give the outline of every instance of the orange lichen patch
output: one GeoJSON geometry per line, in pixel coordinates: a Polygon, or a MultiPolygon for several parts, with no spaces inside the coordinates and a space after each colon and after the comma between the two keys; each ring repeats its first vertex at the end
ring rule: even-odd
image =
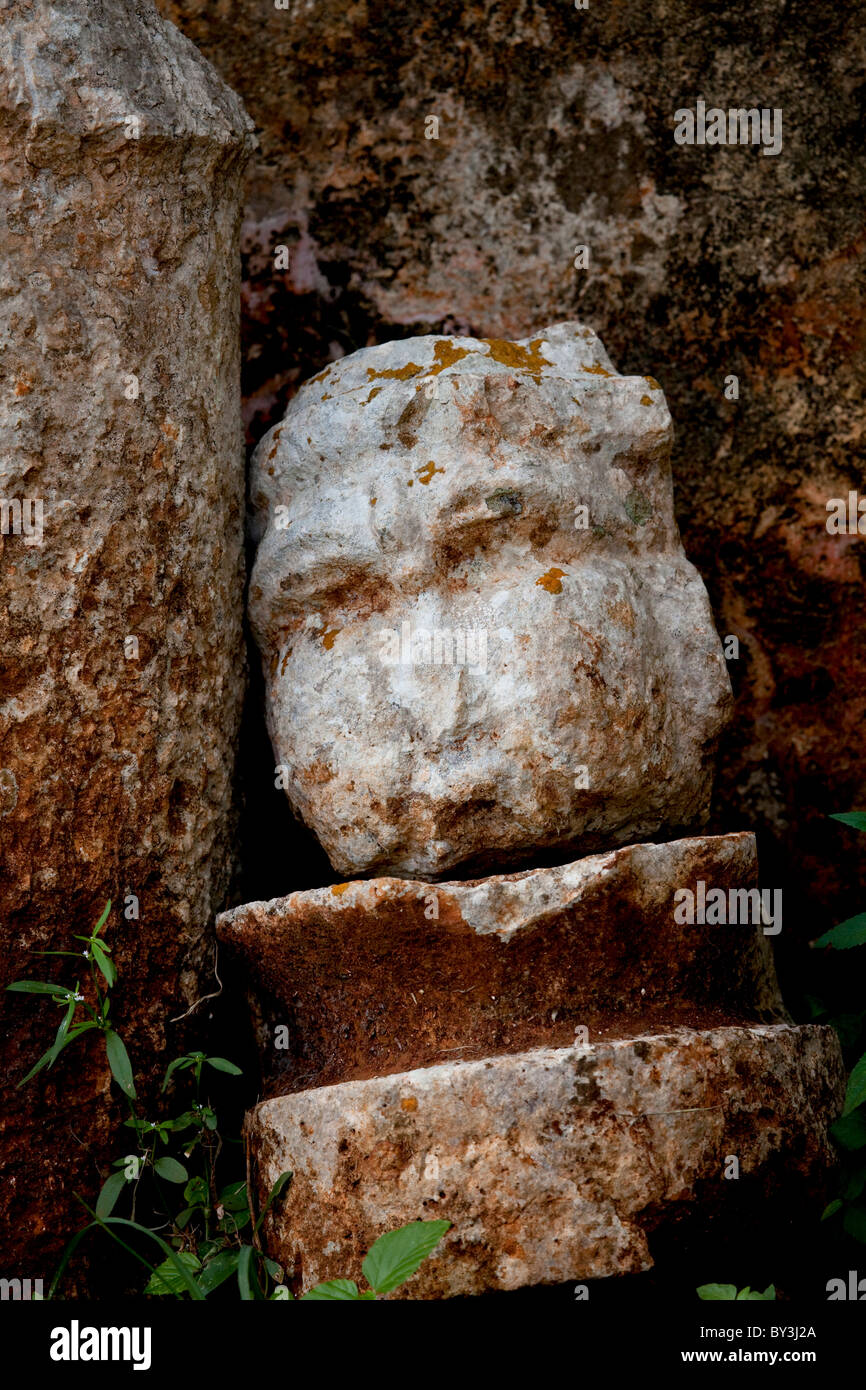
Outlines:
{"type": "Polygon", "coordinates": [[[331,891],[334,896],[342,896],[351,885],[348,882],[335,885],[332,886],[331,891]]]}
{"type": "Polygon", "coordinates": [[[651,398],[647,395],[643,395],[640,400],[640,404],[643,406],[651,406],[653,403],[651,398]]]}
{"type": "Polygon", "coordinates": [[[418,1108],[418,1100],[414,1097],[405,1097],[400,1101],[401,1109],[408,1112],[415,1112],[418,1108]]]}
{"type": "Polygon", "coordinates": [[[647,381],[650,386],[653,390],[660,390],[662,389],[656,379],[650,376],[646,376],[643,380],[647,381]]]}
{"type": "Polygon", "coordinates": [[[322,642],[325,649],[329,651],[333,648],[335,639],[341,629],[334,628],[325,631],[322,635],[322,642]]]}
{"type": "MultiPolygon", "coordinates": [[[[275,444],[271,450],[268,455],[268,460],[272,459],[276,456],[278,446],[275,444]]],[[[273,474],[273,470],[269,470],[270,473],[273,474]]]]}
{"type": "Polygon", "coordinates": [[[434,348],[435,365],[430,369],[430,375],[436,375],[471,353],[471,349],[455,347],[449,339],[437,341],[434,348]]]}
{"type": "Polygon", "coordinates": [[[281,436],[282,428],[281,426],[275,430],[273,438],[277,442],[281,436]]]}
{"type": "Polygon", "coordinates": [[[437,468],[434,461],[430,460],[423,467],[416,470],[420,482],[424,485],[428,485],[436,473],[444,474],[445,468],[437,468]]]}
{"type": "Polygon", "coordinates": [[[370,505],[374,507],[377,503],[377,499],[378,498],[374,497],[370,499],[370,505]]]}
{"type": "Polygon", "coordinates": [[[567,573],[558,568],[553,567],[543,575],[535,581],[537,586],[541,587],[551,594],[557,594],[562,592],[561,578],[567,573]]]}
{"type": "Polygon", "coordinates": [[[328,393],[324,393],[321,397],[322,402],[332,398],[330,394],[328,393]]]}
{"type": "Polygon", "coordinates": [[[20,397],[29,393],[32,391],[32,384],[28,379],[23,379],[16,382],[15,389],[15,394],[20,397]]]}
{"type": "Polygon", "coordinates": [[[293,650],[290,646],[286,651],[283,657],[280,669],[281,676],[285,673],[285,669],[293,650]]]}
{"type": "Polygon", "coordinates": [[[424,368],[410,361],[400,369],[387,369],[379,371],[371,367],[367,368],[368,380],[385,379],[407,380],[422,372],[424,368]]]}
{"type": "Polygon", "coordinates": [[[595,364],[595,365],[582,367],[582,370],[588,373],[602,376],[608,378],[614,375],[599,364],[595,364]]]}
{"type": "Polygon", "coordinates": [[[489,356],[499,363],[520,370],[524,370],[538,374],[544,365],[554,365],[540,355],[541,339],[533,340],[528,347],[501,339],[481,339],[489,347],[489,356]]]}
{"type": "Polygon", "coordinates": [[[327,377],[331,369],[330,363],[322,372],[310,379],[309,385],[310,384],[322,381],[327,377]]]}
{"type": "Polygon", "coordinates": [[[413,487],[414,483],[414,479],[409,479],[408,482],[407,486],[409,487],[413,487]]]}
{"type": "Polygon", "coordinates": [[[361,403],[365,405],[369,403],[381,392],[382,388],[380,387],[373,387],[367,399],[361,403]]]}

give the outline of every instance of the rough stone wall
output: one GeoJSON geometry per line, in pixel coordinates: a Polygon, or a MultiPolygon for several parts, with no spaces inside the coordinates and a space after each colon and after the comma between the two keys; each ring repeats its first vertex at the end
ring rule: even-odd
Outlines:
{"type": "MultiPolygon", "coordinates": [[[[90,930],[107,898],[116,904],[105,932],[122,972],[117,1008],[134,1062],[158,1067],[170,1025],[196,998],[200,975],[212,963],[206,933],[224,901],[233,865],[233,768],[245,672],[241,631],[243,476],[239,389],[239,191],[251,130],[237,98],[154,6],[114,0],[62,0],[50,6],[22,2],[1,7],[0,58],[0,498],[42,504],[42,538],[15,533],[13,509],[0,542],[0,797],[0,913],[5,980],[46,977],[53,963],[28,954],[36,948],[68,949],[72,933],[90,930]]],[[[5,995],[3,1178],[0,1188],[4,1272],[50,1276],[52,1252],[81,1221],[73,1190],[94,1196],[101,1141],[123,1115],[109,1102],[107,1069],[70,1048],[52,1071],[18,1092],[14,1084],[49,1043],[58,1024],[50,1007],[5,995]]]]}
{"type": "Polygon", "coordinates": [[[285,11],[264,0],[160,0],[161,9],[178,23],[242,95],[261,132],[261,155],[251,169],[245,231],[245,408],[251,443],[279,418],[293,389],[332,358],[374,341],[435,330],[514,339],[556,319],[579,318],[599,332],[620,372],[650,372],[665,390],[678,432],[673,461],[678,516],[687,552],[707,581],[720,633],[739,636],[740,658],[729,663],[739,708],[722,754],[715,829],[758,828],[765,879],[790,887],[786,943],[800,912],[805,936],[861,906],[849,841],[821,817],[863,799],[863,542],[825,532],[825,501],[863,482],[863,133],[864,5],[819,0],[708,7],[681,0],[589,7],[510,0],[385,3],[292,2],[285,11]],[[768,158],[752,147],[710,148],[675,145],[673,112],[702,99],[721,106],[782,108],[783,149],[768,158]],[[289,246],[288,269],[275,269],[274,247],[289,246]],[[578,245],[590,247],[589,269],[572,265],[578,245]],[[739,376],[739,400],[724,398],[729,374],[739,376]],[[439,140],[424,138],[430,115],[439,117],[439,140]]]}

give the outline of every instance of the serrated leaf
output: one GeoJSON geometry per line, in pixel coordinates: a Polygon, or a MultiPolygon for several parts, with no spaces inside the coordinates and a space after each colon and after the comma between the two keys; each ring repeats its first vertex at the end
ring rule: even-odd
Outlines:
{"type": "Polygon", "coordinates": [[[162,1156],[155,1161],[154,1166],[156,1173],[167,1181],[177,1184],[186,1183],[189,1177],[187,1170],[180,1162],[169,1156],[162,1156]]]}
{"type": "Polygon", "coordinates": [[[207,1064],[219,1071],[233,1075],[242,1075],[242,1069],[238,1067],[234,1064],[221,1057],[206,1057],[207,1064]]]}
{"type": "Polygon", "coordinates": [[[827,947],[832,947],[836,949],[847,949],[866,944],[866,913],[860,913],[835,926],[811,943],[814,948],[827,947]]]}
{"type": "Polygon", "coordinates": [[[866,812],[858,812],[837,813],[832,814],[830,818],[861,831],[866,831],[866,812]]]}
{"type": "Polygon", "coordinates": [[[360,1301],[361,1297],[357,1285],[354,1281],[343,1279],[337,1279],[318,1284],[306,1292],[299,1301],[360,1301]]]}
{"type": "Polygon", "coordinates": [[[411,1277],[430,1254],[450,1227],[451,1223],[446,1220],[413,1222],[379,1237],[368,1253],[362,1265],[362,1271],[371,1288],[380,1294],[390,1292],[411,1277]]]}
{"type": "Polygon", "coordinates": [[[711,1283],[697,1287],[697,1293],[699,1298],[704,1301],[735,1301],[737,1297],[737,1290],[735,1285],[711,1283]]]}
{"type": "Polygon", "coordinates": [[[842,1118],[847,1116],[866,1100],[866,1054],[864,1054],[855,1065],[848,1079],[842,1118]]]}
{"type": "Polygon", "coordinates": [[[101,1189],[95,1205],[96,1216],[105,1218],[111,1214],[121,1193],[127,1184],[124,1172],[116,1172],[111,1174],[103,1185],[101,1189]]]}
{"type": "Polygon", "coordinates": [[[169,1256],[154,1268],[150,1278],[144,1290],[144,1294],[164,1295],[177,1294],[185,1291],[187,1286],[175,1262],[180,1262],[190,1275],[200,1268],[200,1260],[190,1252],[177,1252],[173,1257],[169,1256]]]}
{"type": "Polygon", "coordinates": [[[106,1049],[109,1066],[113,1077],[124,1093],[130,1098],[134,1099],[136,1095],[131,1064],[125,1045],[119,1036],[112,1029],[107,1029],[105,1033],[106,1049]]]}

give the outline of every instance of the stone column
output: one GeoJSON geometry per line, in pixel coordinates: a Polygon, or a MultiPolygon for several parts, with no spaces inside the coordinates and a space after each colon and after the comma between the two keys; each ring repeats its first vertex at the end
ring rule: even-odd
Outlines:
{"type": "Polygon", "coordinates": [[[261,1197],[283,1169],[295,1173],[287,1198],[269,1217],[270,1248],[301,1285],[358,1273],[365,1250],[382,1231],[422,1217],[447,1217],[453,1229],[399,1296],[433,1298],[638,1271],[652,1263],[646,1233],[693,1202],[722,1206],[738,1174],[762,1190],[782,1172],[803,1193],[832,1160],[826,1128],[840,1108],[844,1071],[831,1029],[792,1027],[779,997],[769,942],[784,924],[778,896],[759,894],[752,835],[705,836],[717,739],[730,710],[730,688],[706,590],[679,543],[669,465],[672,418],[653,378],[620,376],[591,330],[566,322],[519,341],[424,337],[368,348],[334,364],[304,387],[254,455],[252,493],[259,544],[250,590],[251,621],[265,661],[268,718],[280,784],[348,882],[224,913],[217,929],[246,959],[268,1090],[247,1123],[261,1197]]]}
{"type": "MultiPolygon", "coordinates": [[[[211,957],[206,935],[215,909],[223,904],[233,867],[233,764],[244,678],[241,624],[244,483],[239,391],[239,197],[252,128],[238,100],[191,44],[145,0],[14,0],[3,5],[0,29],[0,432],[2,691],[0,698],[0,917],[6,978],[38,974],[30,949],[67,946],[71,933],[90,929],[108,897],[116,903],[106,930],[121,970],[118,1015],[134,1061],[156,1062],[167,1038],[167,1019],[191,1006],[211,957]]],[[[7,997],[2,1205],[5,1264],[36,1261],[21,1274],[50,1273],[40,1261],[79,1218],[71,1191],[96,1191],[98,1146],[109,1124],[104,1067],[91,1069],[69,1051],[50,1073],[17,1093],[13,1085],[48,1042],[53,1019],[7,997]]]]}

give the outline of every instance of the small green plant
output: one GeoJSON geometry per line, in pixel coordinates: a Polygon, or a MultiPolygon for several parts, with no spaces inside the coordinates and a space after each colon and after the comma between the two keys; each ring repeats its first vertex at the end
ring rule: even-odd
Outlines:
{"type": "MultiPolygon", "coordinates": [[[[233,1278],[241,1300],[291,1300],[282,1267],[262,1251],[259,1235],[265,1216],[289,1186],[292,1175],[284,1171],[275,1183],[255,1220],[245,1179],[225,1182],[223,1148],[242,1144],[221,1134],[218,1117],[202,1085],[207,1069],[234,1076],[243,1074],[233,1062],[197,1051],[175,1058],[166,1069],[160,1094],[171,1088],[181,1103],[179,1113],[153,1121],[138,1113],[136,1087],[129,1054],[111,1019],[111,993],[119,976],[102,933],[112,907],[109,900],[91,935],[74,937],[85,944],[82,951],[48,951],[35,954],[86,959],[90,974],[85,994],[80,977],[71,988],[52,982],[24,980],[7,985],[9,991],[50,999],[63,1012],[54,1042],[18,1084],[23,1085],[45,1068],[51,1069],[62,1051],[85,1034],[103,1039],[110,1073],[128,1104],[129,1151],[116,1158],[92,1209],[79,1197],[91,1220],[69,1240],[47,1295],[52,1299],[78,1245],[88,1233],[102,1230],[149,1272],[143,1294],[203,1300],[233,1278]],[[156,1264],[141,1250],[157,1248],[162,1257],[156,1264]],[[119,1203],[127,1215],[115,1214],[119,1203]]],[[[379,1237],[362,1264],[369,1289],[361,1292],[351,1280],[333,1280],[310,1289],[301,1300],[369,1301],[390,1292],[411,1277],[451,1225],[446,1221],[417,1221],[379,1237]]]]}
{"type": "Polygon", "coordinates": [[[735,1285],[710,1283],[697,1287],[697,1293],[699,1298],[704,1301],[775,1301],[776,1297],[775,1289],[773,1285],[768,1286],[763,1293],[753,1290],[748,1286],[738,1291],[735,1285]]]}
{"type": "MultiPolygon", "coordinates": [[[[843,1183],[841,1193],[825,1208],[822,1219],[829,1219],[840,1213],[844,1231],[859,1242],[866,1243],[866,1076],[866,1052],[854,1064],[848,1078],[842,1115],[831,1129],[831,1134],[843,1155],[843,1183]]],[[[848,1051],[862,1048],[866,1013],[833,1014],[819,1001],[812,999],[813,1018],[828,1021],[836,1030],[843,1046],[848,1051]]],[[[866,913],[859,913],[827,931],[812,943],[813,948],[829,948],[833,950],[847,950],[866,945],[866,913]]],[[[855,811],[835,814],[831,818],[860,832],[866,831],[866,812],[855,811]]]]}

